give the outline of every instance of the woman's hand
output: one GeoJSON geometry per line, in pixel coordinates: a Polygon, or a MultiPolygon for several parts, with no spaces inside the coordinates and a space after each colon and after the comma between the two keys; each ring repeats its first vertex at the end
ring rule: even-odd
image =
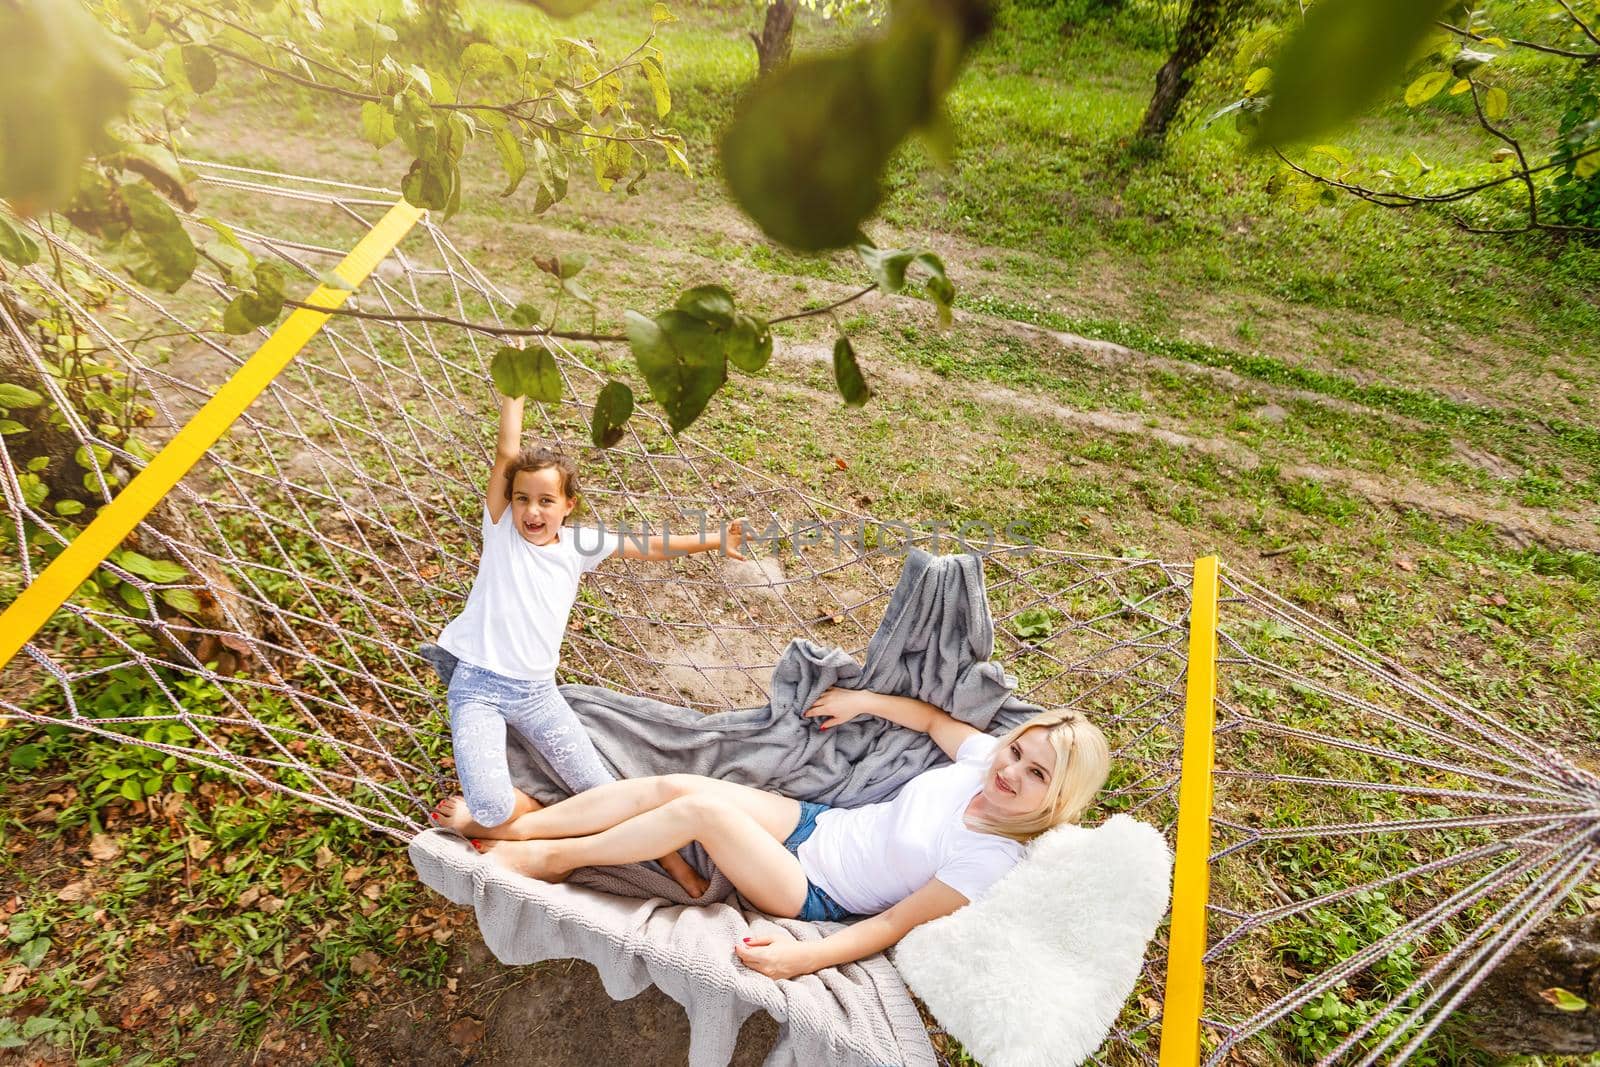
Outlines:
{"type": "Polygon", "coordinates": [[[766,976],[778,980],[790,978],[811,973],[819,968],[812,955],[810,943],[793,940],[785,940],[774,943],[771,938],[757,937],[748,937],[735,945],[736,955],[745,966],[766,976]]]}
{"type": "Polygon", "coordinates": [[[867,691],[832,687],[823,692],[808,710],[803,713],[804,717],[823,720],[820,725],[823,730],[840,725],[862,714],[871,714],[878,695],[867,691]]]}

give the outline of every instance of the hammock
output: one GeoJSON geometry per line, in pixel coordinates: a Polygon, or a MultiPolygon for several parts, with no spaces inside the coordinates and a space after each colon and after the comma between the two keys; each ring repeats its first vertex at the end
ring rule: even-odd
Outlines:
{"type": "MultiPolygon", "coordinates": [[[[1171,945],[1163,928],[1129,1004],[1094,1062],[1155,1064],[1163,1030],[1197,1029],[1204,1063],[1401,1063],[1425,1048],[1478,982],[1600,865],[1592,842],[1600,780],[1226,567],[1213,605],[1192,563],[981,544],[1001,662],[1028,702],[1083,707],[1113,741],[1115,773],[1101,814],[1127,813],[1161,828],[1179,847],[1173,911],[1200,923],[1201,940],[1171,945]],[[1190,754],[1215,744],[1215,771],[1196,756],[1185,796],[1215,792],[1209,839],[1180,840],[1178,799],[1188,715],[1191,623],[1215,607],[1214,662],[1195,661],[1196,678],[1217,670],[1214,729],[1190,733],[1190,754]],[[1199,1011],[1200,1025],[1175,1005],[1168,974],[1194,977],[1184,1011],[1199,1011]],[[1186,847],[1199,875],[1184,878],[1186,847]]],[[[482,480],[491,455],[494,405],[486,368],[499,340],[439,320],[505,324],[515,303],[425,216],[363,286],[356,307],[375,318],[333,317],[123,545],[94,568],[95,587],[71,597],[0,672],[0,717],[114,737],[295,796],[404,842],[425,826],[430,805],[452,787],[443,703],[416,649],[458,610],[473,577],[482,480]]],[[[771,666],[792,636],[861,653],[882,615],[900,563],[881,543],[907,539],[936,552],[958,550],[801,491],[774,474],[671,434],[647,406],[610,450],[587,444],[587,413],[609,353],[550,344],[568,390],[562,404],[532,406],[535,435],[578,455],[593,519],[685,529],[742,514],[789,537],[742,566],[700,556],[667,564],[611,563],[584,585],[564,650],[564,678],[709,711],[763,703],[771,666]]],[[[68,309],[80,330],[146,394],[154,414],[137,433],[151,448],[167,443],[261,341],[206,332],[200,321],[234,291],[204,270],[181,296],[159,303],[65,237],[34,227],[35,238],[130,311],[98,314],[56,284],[44,261],[20,273],[68,309]]],[[[398,198],[391,191],[193,161],[213,211],[254,251],[307,280],[321,278],[398,198]]],[[[80,530],[42,497],[21,435],[0,436],[1,582],[27,588],[80,530]]],[[[96,500],[109,502],[149,455],[101,427],[49,372],[37,329],[0,302],[0,341],[32,368],[79,446],[96,500]]]]}

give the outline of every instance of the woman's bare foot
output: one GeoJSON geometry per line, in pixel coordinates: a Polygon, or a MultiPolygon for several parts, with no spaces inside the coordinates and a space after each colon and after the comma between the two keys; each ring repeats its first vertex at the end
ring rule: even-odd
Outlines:
{"type": "Polygon", "coordinates": [[[691,898],[698,899],[709,888],[709,881],[698,873],[677,851],[660,858],[659,862],[670,876],[688,893],[691,898]]]}
{"type": "Polygon", "coordinates": [[[558,869],[552,864],[551,857],[552,845],[548,842],[536,840],[530,841],[506,841],[485,840],[473,842],[476,848],[489,856],[490,860],[516,873],[553,884],[565,881],[571,872],[558,869]]]}
{"type": "Polygon", "coordinates": [[[541,808],[539,803],[519,791],[511,819],[495,827],[485,827],[473,820],[463,797],[458,795],[448,797],[441,801],[431,818],[436,826],[452,830],[469,838],[495,838],[504,833],[511,822],[522,815],[541,808]]]}

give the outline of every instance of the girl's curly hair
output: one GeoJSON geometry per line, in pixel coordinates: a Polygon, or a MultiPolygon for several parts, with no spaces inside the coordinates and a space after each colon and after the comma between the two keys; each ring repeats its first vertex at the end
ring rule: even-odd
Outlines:
{"type": "Polygon", "coordinates": [[[505,486],[507,499],[512,498],[514,483],[517,475],[524,472],[534,472],[549,468],[556,468],[561,476],[562,493],[570,500],[577,501],[580,494],[576,461],[571,456],[545,447],[523,449],[505,472],[505,486]]]}

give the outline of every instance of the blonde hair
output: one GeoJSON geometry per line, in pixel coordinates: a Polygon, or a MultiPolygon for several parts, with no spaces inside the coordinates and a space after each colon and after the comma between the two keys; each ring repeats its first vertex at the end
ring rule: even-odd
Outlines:
{"type": "Polygon", "coordinates": [[[1003,752],[1029,730],[1043,729],[1057,759],[1040,808],[1028,814],[1001,818],[973,818],[972,828],[1025,843],[1058,825],[1078,822],[1093,802],[1109,775],[1110,750],[1102,732],[1081,713],[1074,709],[1063,708],[1044,712],[1019,725],[1000,738],[997,753],[1003,752]]]}

